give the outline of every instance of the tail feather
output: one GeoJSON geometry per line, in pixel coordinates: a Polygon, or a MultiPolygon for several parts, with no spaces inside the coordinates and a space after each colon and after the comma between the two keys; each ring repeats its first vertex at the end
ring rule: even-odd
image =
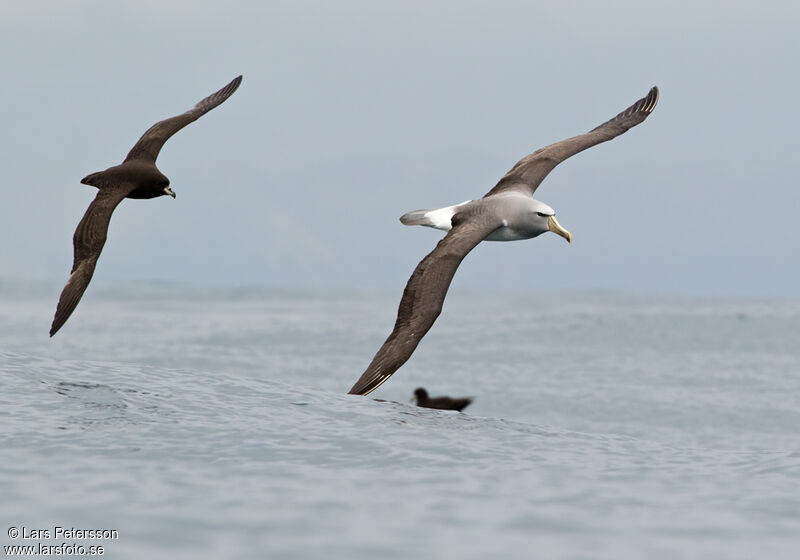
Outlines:
{"type": "Polygon", "coordinates": [[[460,207],[461,207],[473,201],[469,200],[459,204],[451,206],[435,209],[425,209],[417,210],[407,213],[400,217],[400,221],[405,225],[419,225],[431,227],[445,231],[449,231],[452,227],[451,220],[460,207]]]}
{"type": "Polygon", "coordinates": [[[432,220],[425,215],[431,210],[427,209],[422,209],[409,212],[400,217],[401,223],[405,225],[423,225],[432,226],[433,224],[432,220]]]}
{"type": "Polygon", "coordinates": [[[83,178],[80,182],[83,184],[93,186],[100,188],[105,184],[106,177],[105,176],[105,171],[101,171],[90,174],[83,178]]]}

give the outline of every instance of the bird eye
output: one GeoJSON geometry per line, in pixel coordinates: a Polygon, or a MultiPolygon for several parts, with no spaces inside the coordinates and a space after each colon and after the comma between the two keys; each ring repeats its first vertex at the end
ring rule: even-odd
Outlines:
{"type": "Polygon", "coordinates": [[[548,214],[541,212],[537,212],[537,215],[541,217],[548,217],[548,214]]]}

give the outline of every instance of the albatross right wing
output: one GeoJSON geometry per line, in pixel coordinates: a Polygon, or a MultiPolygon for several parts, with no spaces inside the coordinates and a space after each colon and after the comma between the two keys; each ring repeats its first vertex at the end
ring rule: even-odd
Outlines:
{"type": "Polygon", "coordinates": [[[658,100],[658,88],[654,86],[647,95],[611,119],[584,134],[560,141],[535,151],[519,161],[485,196],[489,196],[508,190],[516,190],[531,196],[550,171],[566,159],[597,144],[611,140],[644,121],[654,109],[658,100]]]}
{"type": "Polygon", "coordinates": [[[112,188],[100,189],[79,223],[73,236],[74,258],[71,275],[60,296],[53,322],[49,333],[51,337],[60,329],[72,313],[79,302],[91,279],[98,259],[105,243],[112,213],[119,203],[136,187],[128,183],[112,188]]]}
{"type": "Polygon", "coordinates": [[[398,310],[396,322],[392,332],[376,354],[366,370],[350,390],[349,394],[366,395],[377,388],[408,360],[421,340],[431,327],[439,315],[450,284],[459,265],[466,255],[493,231],[502,225],[500,218],[479,214],[466,216],[461,212],[453,217],[453,228],[417,266],[406,285],[398,310]]]}

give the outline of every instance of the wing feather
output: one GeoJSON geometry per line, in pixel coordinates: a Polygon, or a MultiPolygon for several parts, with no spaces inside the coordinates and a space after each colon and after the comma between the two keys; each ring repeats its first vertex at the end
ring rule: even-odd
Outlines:
{"type": "Polygon", "coordinates": [[[98,259],[105,243],[112,213],[117,206],[136,186],[125,184],[115,188],[105,188],[100,190],[80,221],[73,236],[74,258],[70,277],[61,293],[50,332],[51,337],[61,328],[77,306],[92,277],[98,259]]]}
{"type": "Polygon", "coordinates": [[[454,226],[429,254],[419,263],[409,279],[400,302],[395,326],[392,332],[378,351],[363,374],[350,390],[350,394],[366,395],[377,388],[408,360],[421,340],[431,327],[440,313],[447,291],[457,269],[464,257],[488,235],[502,224],[496,219],[476,216],[460,221],[458,214],[454,218],[454,226]]]}
{"type": "Polygon", "coordinates": [[[530,154],[518,162],[485,196],[489,196],[508,190],[516,190],[532,196],[538,186],[554,167],[571,156],[598,144],[612,139],[644,121],[654,109],[658,100],[658,88],[654,86],[647,95],[611,119],[584,134],[549,145],[530,154]]]}
{"type": "Polygon", "coordinates": [[[148,129],[130,151],[124,161],[138,159],[154,163],[161,149],[167,140],[178,131],[225,101],[236,91],[242,80],[241,74],[221,89],[200,101],[191,109],[177,116],[160,121],[148,129]]]}

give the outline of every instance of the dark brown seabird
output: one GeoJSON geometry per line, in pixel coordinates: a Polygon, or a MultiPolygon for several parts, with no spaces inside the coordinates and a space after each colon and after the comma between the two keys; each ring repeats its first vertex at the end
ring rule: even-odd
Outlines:
{"type": "Polygon", "coordinates": [[[461,411],[469,405],[473,399],[468,397],[460,398],[453,398],[445,396],[435,397],[430,397],[425,389],[421,387],[415,390],[414,395],[414,399],[418,407],[446,410],[454,410],[461,411]]]}
{"type": "Polygon", "coordinates": [[[169,179],[160,172],[154,163],[162,147],[169,138],[181,129],[222,103],[236,91],[242,80],[241,74],[220,90],[197,103],[193,108],[177,116],[160,121],[148,129],[130,151],[122,164],[88,175],[80,183],[97,187],[99,191],[82,218],[73,236],[74,258],[71,274],[60,296],[50,332],[51,337],[62,327],[79,302],[91,279],[106,239],[111,216],[115,208],[124,198],[147,199],[168,195],[175,198],[175,194],[169,187],[169,179]]]}
{"type": "Polygon", "coordinates": [[[448,232],[432,252],[419,263],[409,279],[402,296],[393,330],[362,375],[350,390],[350,394],[366,395],[376,389],[407,361],[439,315],[449,286],[459,265],[466,255],[482,241],[509,241],[533,238],[550,230],[571,242],[571,234],[557,222],[553,208],[531,197],[539,185],[557,165],[572,156],[597,144],[611,140],[644,121],[654,109],[658,100],[658,88],[653,86],[647,95],[608,121],[588,132],[544,147],[523,158],[482,198],[443,208],[419,210],[405,214],[400,219],[404,225],[421,225],[440,229],[448,232]]]}

